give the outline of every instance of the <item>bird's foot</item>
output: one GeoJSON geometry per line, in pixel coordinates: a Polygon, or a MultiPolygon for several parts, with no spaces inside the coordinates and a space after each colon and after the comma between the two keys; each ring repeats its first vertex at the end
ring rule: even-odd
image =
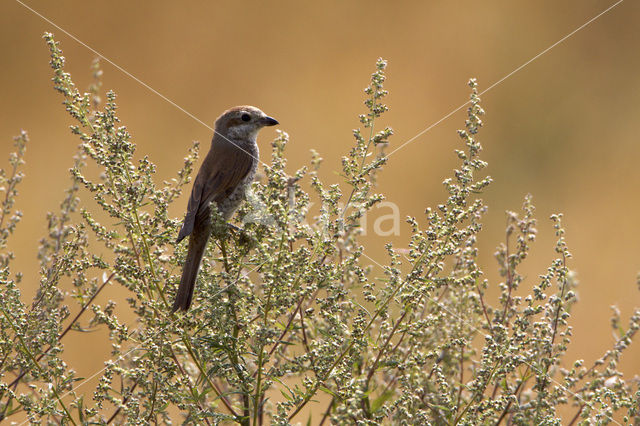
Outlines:
{"type": "Polygon", "coordinates": [[[243,228],[237,226],[231,223],[227,223],[228,227],[231,231],[233,231],[237,233],[243,233],[245,232],[243,228]]]}

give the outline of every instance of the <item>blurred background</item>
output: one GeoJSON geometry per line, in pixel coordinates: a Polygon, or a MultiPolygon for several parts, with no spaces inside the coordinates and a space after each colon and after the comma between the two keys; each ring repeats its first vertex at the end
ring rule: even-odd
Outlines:
{"type": "MultiPolygon", "coordinates": [[[[279,120],[292,139],[287,152],[291,171],[307,164],[313,147],[325,158],[321,175],[329,182],[339,181],[340,158],[352,144],[351,130],[359,126],[357,115],[363,112],[363,92],[378,57],[387,59],[388,112],[379,123],[394,128],[391,151],[455,110],[469,98],[468,78],[477,77],[481,92],[615,3],[591,0],[518,2],[490,1],[422,2],[323,1],[313,4],[291,1],[265,2],[153,2],[28,1],[24,3],[209,125],[224,109],[237,104],[254,104],[279,120]]],[[[482,95],[486,124],[479,135],[494,183],[482,195],[489,207],[479,240],[481,265],[491,282],[493,301],[499,279],[493,253],[504,238],[505,210],[519,211],[525,194],[532,193],[537,212],[539,236],[523,269],[527,277],[523,287],[530,288],[552,260],[555,240],[549,214],[563,212],[571,253],[570,268],[578,272],[580,301],[573,309],[574,338],[566,360],[584,359],[588,366],[615,342],[609,322],[611,305],[618,305],[625,320],[640,303],[636,278],[640,268],[640,146],[637,127],[640,110],[639,2],[625,1],[482,95]]],[[[91,83],[90,63],[96,55],[19,3],[9,0],[0,3],[0,141],[0,158],[4,168],[13,136],[24,128],[30,135],[24,179],[17,206],[25,215],[9,245],[16,255],[14,271],[23,271],[24,302],[32,298],[39,278],[36,256],[39,240],[46,231],[45,212],[57,209],[70,180],[68,172],[78,141],[67,128],[71,123],[50,80],[49,55],[41,33],[53,31],[67,58],[67,68],[82,91],[91,83]]],[[[140,155],[147,154],[157,166],[159,179],[173,178],[194,139],[207,150],[212,131],[103,60],[103,89],[117,92],[121,119],[133,135],[140,155]]],[[[459,163],[452,149],[461,146],[455,130],[463,127],[466,114],[464,107],[395,153],[381,176],[378,190],[399,206],[401,217],[411,215],[423,220],[423,210],[447,198],[441,183],[459,163]]],[[[102,367],[109,353],[102,333],[69,338],[65,356],[85,378],[102,367]],[[88,347],[94,348],[95,356],[86,357],[88,347]]],[[[383,244],[390,239],[370,232],[376,210],[369,218],[366,254],[385,263],[383,244]]],[[[630,378],[640,370],[640,343],[634,342],[620,366],[630,378]]],[[[262,160],[268,161],[268,145],[276,130],[266,129],[261,132],[262,160]]],[[[390,238],[396,247],[406,247],[408,227],[402,224],[399,235],[390,238]]],[[[125,291],[115,284],[105,291],[101,300],[121,298],[125,291]]],[[[171,210],[177,218],[184,214],[186,195],[171,210]]]]}

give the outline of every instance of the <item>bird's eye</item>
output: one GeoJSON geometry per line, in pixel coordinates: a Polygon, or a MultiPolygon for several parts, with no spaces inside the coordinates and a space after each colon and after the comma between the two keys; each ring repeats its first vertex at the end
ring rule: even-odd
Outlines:
{"type": "Polygon", "coordinates": [[[245,113],[241,116],[242,121],[247,122],[251,120],[251,118],[249,114],[245,113]]]}

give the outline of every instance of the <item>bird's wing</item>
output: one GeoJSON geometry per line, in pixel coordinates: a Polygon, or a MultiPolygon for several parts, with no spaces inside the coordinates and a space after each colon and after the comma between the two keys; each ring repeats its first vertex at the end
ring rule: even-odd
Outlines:
{"type": "Polygon", "coordinates": [[[184,238],[192,233],[194,227],[196,215],[200,205],[202,197],[202,190],[205,182],[202,167],[195,180],[192,188],[191,195],[188,202],[187,211],[184,221],[176,241],[177,244],[184,239],[184,238]]]}
{"type": "Polygon", "coordinates": [[[230,143],[222,142],[213,144],[210,152],[202,165],[194,184],[188,205],[186,217],[178,237],[178,242],[192,233],[197,216],[204,214],[209,214],[208,209],[209,205],[212,201],[219,202],[229,196],[238,185],[247,175],[255,159],[243,150],[230,143]]]}
{"type": "Polygon", "coordinates": [[[230,143],[223,142],[216,146],[212,155],[212,161],[210,162],[209,177],[203,189],[202,198],[200,209],[206,208],[211,201],[220,202],[229,196],[247,175],[250,171],[254,161],[253,157],[244,150],[230,143]]]}

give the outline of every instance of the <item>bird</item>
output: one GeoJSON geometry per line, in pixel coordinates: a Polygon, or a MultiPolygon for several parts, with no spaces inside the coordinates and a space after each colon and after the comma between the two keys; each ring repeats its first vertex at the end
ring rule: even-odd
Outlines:
{"type": "Polygon", "coordinates": [[[176,245],[189,235],[188,252],[184,263],[180,282],[171,311],[186,311],[190,308],[201,260],[211,233],[211,207],[215,206],[223,219],[228,222],[244,199],[247,189],[254,179],[259,161],[259,152],[257,142],[257,134],[264,126],[274,126],[280,123],[255,107],[246,105],[230,108],[216,119],[211,147],[200,168],[194,182],[189,200],[185,217],[177,238],[176,245]]]}

